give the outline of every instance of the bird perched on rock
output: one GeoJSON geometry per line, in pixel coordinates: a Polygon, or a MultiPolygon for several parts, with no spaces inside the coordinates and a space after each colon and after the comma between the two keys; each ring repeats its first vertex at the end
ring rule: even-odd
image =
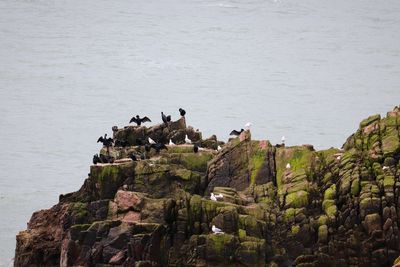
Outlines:
{"type": "Polygon", "coordinates": [[[131,153],[129,156],[132,160],[133,161],[137,161],[137,159],[136,155],[133,154],[135,153],[131,153]]]}
{"type": "Polygon", "coordinates": [[[131,123],[133,122],[137,124],[137,126],[139,126],[143,123],[147,122],[151,122],[151,120],[146,116],[142,118],[141,119],[139,115],[136,115],[136,117],[132,117],[130,121],[128,122],[131,123]]]}
{"type": "Polygon", "coordinates": [[[231,131],[230,135],[232,136],[233,135],[238,136],[245,130],[243,129],[239,130],[241,131],[233,130],[231,131]]]}
{"type": "Polygon", "coordinates": [[[107,155],[100,154],[100,159],[101,163],[113,163],[115,160],[115,158],[111,156],[107,155]]]}
{"type": "Polygon", "coordinates": [[[113,142],[113,139],[111,138],[107,138],[107,134],[105,134],[103,138],[101,135],[97,141],[97,143],[100,142],[102,142],[104,146],[108,147],[112,146],[113,142]]]}
{"type": "Polygon", "coordinates": [[[152,139],[149,137],[148,138],[148,142],[151,144],[156,144],[156,142],[152,139]]]}
{"type": "Polygon", "coordinates": [[[180,108],[179,109],[180,114],[183,118],[185,116],[186,112],[184,109],[180,108]]]}
{"type": "Polygon", "coordinates": [[[193,149],[194,153],[198,153],[199,149],[198,145],[196,144],[194,144],[193,149]]]}
{"type": "Polygon", "coordinates": [[[166,124],[171,121],[171,115],[166,116],[162,111],[161,113],[162,121],[166,124]]]}
{"type": "Polygon", "coordinates": [[[222,149],[222,148],[219,144],[217,147],[217,151],[223,150],[222,149]]]}
{"type": "Polygon", "coordinates": [[[249,122],[245,124],[245,128],[246,130],[250,130],[250,127],[253,125],[251,124],[253,123],[249,122]]]}
{"type": "Polygon", "coordinates": [[[383,165],[382,170],[388,170],[390,168],[388,166],[384,166],[383,165]]]}
{"type": "Polygon", "coordinates": [[[290,163],[287,163],[286,168],[286,169],[290,169],[291,167],[290,163]]]}
{"type": "Polygon", "coordinates": [[[151,148],[155,149],[157,154],[158,153],[161,152],[159,151],[163,149],[168,150],[168,148],[164,145],[166,144],[158,143],[154,143],[156,144],[151,144],[151,148]]]}
{"type": "Polygon", "coordinates": [[[96,165],[97,163],[101,163],[101,162],[100,158],[98,154],[95,154],[93,157],[93,164],[96,165]]]}
{"type": "Polygon", "coordinates": [[[224,233],[221,229],[217,228],[214,224],[212,227],[212,232],[215,234],[224,234],[224,233]]]}
{"type": "Polygon", "coordinates": [[[185,143],[189,144],[193,143],[192,142],[188,137],[186,133],[185,138],[185,143]]]}
{"type": "Polygon", "coordinates": [[[115,146],[118,147],[124,147],[128,146],[128,142],[126,140],[122,140],[116,139],[114,143],[115,146]]]}
{"type": "Polygon", "coordinates": [[[174,141],[173,143],[171,138],[169,141],[169,144],[170,146],[174,146],[175,145],[174,141]]]}
{"type": "Polygon", "coordinates": [[[340,155],[336,157],[336,161],[337,159],[338,161],[341,160],[341,156],[340,155]]]}
{"type": "Polygon", "coordinates": [[[214,201],[218,201],[219,198],[223,198],[223,195],[221,194],[216,195],[213,193],[211,193],[210,199],[214,201]]]}

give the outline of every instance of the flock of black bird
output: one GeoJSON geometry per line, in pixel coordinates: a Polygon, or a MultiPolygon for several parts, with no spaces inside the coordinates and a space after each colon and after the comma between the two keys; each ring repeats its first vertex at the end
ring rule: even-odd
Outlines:
{"type": "MultiPolygon", "coordinates": [[[[134,161],[136,161],[139,159],[146,159],[146,152],[150,152],[153,148],[157,154],[162,150],[168,150],[167,146],[162,143],[157,143],[150,139],[148,140],[136,139],[136,143],[139,147],[139,151],[143,145],[145,151],[141,152],[132,153],[128,156],[134,161]]],[[[97,143],[101,142],[106,149],[109,155],[109,148],[113,146],[122,147],[128,146],[128,142],[124,140],[113,140],[113,138],[107,138],[107,134],[98,138],[97,143]]],[[[93,164],[102,163],[113,163],[115,160],[113,156],[107,155],[99,154],[101,155],[95,154],[93,157],[93,164]]],[[[150,118],[146,116],[141,118],[138,114],[137,116],[132,117],[129,123],[136,123],[137,126],[141,126],[142,123],[151,122],[150,118]]],[[[171,120],[171,115],[166,115],[161,111],[161,118],[164,124],[168,124],[171,120]]],[[[239,136],[245,129],[241,129],[240,131],[232,130],[230,134],[232,136],[239,136]]],[[[200,147],[194,143],[193,148],[194,153],[198,153],[200,147]]],[[[179,112],[182,117],[186,116],[186,111],[179,107],[179,112]]]]}
{"type": "MultiPolygon", "coordinates": [[[[135,141],[141,151],[141,146],[145,147],[143,153],[138,152],[129,154],[129,156],[133,161],[137,161],[139,159],[146,159],[146,152],[150,152],[153,148],[157,154],[162,150],[169,150],[165,144],[157,142],[147,140],[143,140],[139,138],[135,141]]],[[[109,154],[109,148],[113,146],[122,147],[126,147],[129,143],[125,140],[113,140],[113,138],[107,138],[107,134],[98,138],[97,143],[101,142],[107,149],[108,154],[109,154]]],[[[93,155],[93,164],[102,163],[113,163],[115,160],[115,158],[109,155],[97,154],[93,155]]],[[[151,122],[150,118],[146,116],[141,118],[138,114],[137,116],[132,117],[129,123],[136,123],[137,126],[141,126],[142,123],[151,122]]],[[[161,118],[164,124],[168,124],[171,120],[171,115],[166,115],[161,111],[161,118]]],[[[179,108],[179,112],[182,117],[185,116],[186,112],[183,108],[179,108]]],[[[193,149],[196,154],[198,151],[198,147],[196,144],[193,149]]]]}

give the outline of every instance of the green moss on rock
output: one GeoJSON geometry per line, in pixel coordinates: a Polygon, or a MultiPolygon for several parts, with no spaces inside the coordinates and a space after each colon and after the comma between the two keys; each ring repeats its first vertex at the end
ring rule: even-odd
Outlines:
{"type": "Polygon", "coordinates": [[[240,229],[239,228],[238,233],[239,238],[245,238],[246,236],[246,230],[242,229],[240,229]]]}
{"type": "Polygon", "coordinates": [[[76,203],[72,203],[71,207],[72,211],[72,216],[74,217],[75,221],[75,223],[81,224],[81,223],[85,222],[86,219],[88,215],[88,213],[87,209],[88,203],[78,202],[74,202],[76,203]]]}
{"type": "Polygon", "coordinates": [[[323,215],[319,216],[318,220],[318,224],[319,226],[324,225],[326,225],[328,222],[328,217],[326,215],[323,215]]]}
{"type": "Polygon", "coordinates": [[[255,184],[257,175],[259,171],[265,162],[266,158],[266,152],[262,150],[260,150],[255,152],[250,159],[251,173],[250,182],[251,186],[255,184]]]}
{"type": "Polygon", "coordinates": [[[329,206],[325,211],[328,216],[329,217],[331,218],[336,216],[337,212],[337,206],[335,205],[331,205],[333,206],[329,206]]]}
{"type": "Polygon", "coordinates": [[[298,234],[300,230],[300,226],[298,225],[293,225],[291,228],[291,232],[293,235],[297,235],[298,234]]]}
{"type": "Polygon", "coordinates": [[[296,213],[296,209],[294,208],[289,208],[285,210],[284,214],[284,218],[286,222],[289,222],[294,221],[295,213],[296,213]]]}
{"type": "Polygon", "coordinates": [[[335,184],[331,185],[327,190],[326,188],[324,195],[324,199],[334,199],[336,195],[336,185],[335,184]]]}
{"type": "Polygon", "coordinates": [[[328,229],[327,225],[321,225],[318,229],[318,241],[324,243],[326,243],[328,239],[328,229]]]}
{"type": "Polygon", "coordinates": [[[282,185],[282,177],[286,169],[287,162],[291,164],[291,172],[296,174],[305,173],[309,170],[311,166],[316,153],[308,148],[304,146],[295,146],[293,147],[287,147],[277,148],[275,160],[276,158],[277,181],[278,189],[280,189],[282,185]]]}
{"type": "Polygon", "coordinates": [[[395,177],[391,175],[387,176],[385,176],[383,182],[384,187],[386,188],[390,187],[388,188],[392,187],[391,188],[394,186],[395,182],[395,177]]]}
{"type": "Polygon", "coordinates": [[[207,250],[211,250],[218,255],[223,255],[225,254],[224,250],[227,245],[233,242],[234,237],[233,235],[225,234],[211,234],[207,236],[206,242],[207,250]]]}
{"type": "Polygon", "coordinates": [[[201,152],[197,153],[191,153],[181,154],[181,164],[186,168],[193,171],[204,172],[206,172],[208,162],[213,158],[213,154],[204,152],[201,152]]]}
{"type": "Polygon", "coordinates": [[[128,163],[106,164],[99,164],[91,166],[91,172],[90,179],[94,181],[96,188],[92,193],[96,194],[95,199],[113,199],[117,190],[122,184],[125,179],[130,176],[133,176],[136,163],[132,162],[126,162],[128,163]]]}
{"type": "Polygon", "coordinates": [[[170,171],[171,175],[175,177],[178,177],[183,180],[188,181],[190,180],[192,176],[192,172],[189,170],[180,168],[178,169],[174,169],[170,171]]]}
{"type": "Polygon", "coordinates": [[[303,190],[302,190],[292,193],[286,195],[285,200],[285,207],[290,208],[288,207],[297,208],[306,207],[309,203],[309,193],[303,190]]]}
{"type": "Polygon", "coordinates": [[[370,116],[369,117],[365,119],[360,122],[360,128],[366,127],[367,126],[373,123],[374,122],[376,122],[380,120],[381,118],[382,117],[378,114],[370,116]]]}
{"type": "Polygon", "coordinates": [[[354,180],[353,180],[351,184],[351,193],[353,197],[358,196],[360,191],[360,182],[358,178],[354,180]]]}

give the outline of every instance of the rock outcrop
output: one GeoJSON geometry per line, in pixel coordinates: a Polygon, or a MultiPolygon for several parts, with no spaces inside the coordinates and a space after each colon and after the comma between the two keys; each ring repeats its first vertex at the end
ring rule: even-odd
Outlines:
{"type": "Polygon", "coordinates": [[[79,191],[60,196],[60,202],[50,209],[34,212],[27,229],[17,235],[15,266],[391,266],[400,254],[399,225],[400,191],[400,109],[396,107],[383,118],[378,115],[372,116],[361,122],[358,131],[348,138],[342,148],[317,151],[310,145],[287,147],[283,145],[274,146],[269,142],[251,140],[250,132],[246,131],[236,138],[223,145],[215,136],[203,140],[200,132],[186,126],[184,118],[178,121],[151,127],[127,127],[120,129],[113,127],[114,138],[128,145],[121,147],[103,148],[100,153],[110,155],[116,160],[112,163],[91,165],[89,176],[79,191]],[[150,150],[144,160],[132,161],[128,156],[132,153],[142,153],[144,148],[137,142],[148,137],[165,144],[171,140],[177,144],[159,153],[150,150]],[[185,144],[185,135],[203,148],[197,153],[193,153],[193,145],[185,144]],[[224,232],[217,235],[211,231],[213,224],[224,232]],[[210,193],[224,196],[216,201],[210,199],[210,193]]]}

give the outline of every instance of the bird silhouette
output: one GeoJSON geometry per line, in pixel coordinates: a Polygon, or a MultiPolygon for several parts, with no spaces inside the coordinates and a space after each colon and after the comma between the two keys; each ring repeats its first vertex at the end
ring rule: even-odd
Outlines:
{"type": "Polygon", "coordinates": [[[184,109],[180,108],[179,109],[180,114],[183,118],[185,116],[186,112],[184,109]]]}
{"type": "Polygon", "coordinates": [[[240,136],[239,135],[245,130],[243,129],[239,130],[241,131],[233,130],[231,131],[230,135],[240,136]]]}
{"type": "Polygon", "coordinates": [[[163,149],[168,150],[168,148],[164,145],[166,144],[158,143],[154,143],[156,144],[151,144],[151,148],[155,149],[157,154],[158,153],[161,152],[159,151],[163,149]]]}
{"type": "Polygon", "coordinates": [[[132,117],[130,121],[128,122],[131,123],[133,122],[137,124],[137,126],[139,126],[143,123],[147,122],[151,122],[151,120],[146,116],[142,118],[139,117],[139,115],[136,115],[136,117],[132,117]]]}
{"type": "Polygon", "coordinates": [[[162,111],[161,113],[162,121],[166,124],[171,121],[171,115],[166,116],[162,111]]]}

